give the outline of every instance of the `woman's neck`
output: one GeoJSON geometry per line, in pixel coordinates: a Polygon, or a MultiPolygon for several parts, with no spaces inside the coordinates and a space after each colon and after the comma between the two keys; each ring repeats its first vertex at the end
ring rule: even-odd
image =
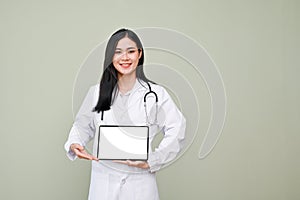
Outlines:
{"type": "Polygon", "coordinates": [[[121,93],[124,94],[129,91],[134,87],[136,80],[136,76],[119,76],[118,81],[118,88],[121,93]]]}

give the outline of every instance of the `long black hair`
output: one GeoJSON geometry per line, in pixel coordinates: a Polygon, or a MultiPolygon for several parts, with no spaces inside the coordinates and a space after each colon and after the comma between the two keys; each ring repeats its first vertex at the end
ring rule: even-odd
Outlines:
{"type": "Polygon", "coordinates": [[[142,54],[139,60],[138,65],[136,69],[136,76],[139,82],[141,80],[148,82],[155,83],[148,79],[145,75],[143,70],[144,58],[144,51],[143,46],[140,40],[136,34],[133,31],[123,28],[115,32],[110,38],[107,44],[105,54],[102,77],[100,81],[100,85],[98,102],[93,111],[99,112],[109,110],[113,102],[116,93],[112,94],[117,91],[115,88],[117,84],[118,80],[118,73],[114,66],[112,61],[118,41],[126,37],[127,37],[136,43],[137,47],[142,54]]]}

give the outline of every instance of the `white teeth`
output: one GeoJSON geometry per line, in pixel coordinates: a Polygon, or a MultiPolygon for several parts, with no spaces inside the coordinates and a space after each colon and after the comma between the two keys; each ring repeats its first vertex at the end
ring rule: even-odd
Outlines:
{"type": "Polygon", "coordinates": [[[127,63],[125,64],[121,64],[122,66],[127,67],[131,65],[127,63]]]}

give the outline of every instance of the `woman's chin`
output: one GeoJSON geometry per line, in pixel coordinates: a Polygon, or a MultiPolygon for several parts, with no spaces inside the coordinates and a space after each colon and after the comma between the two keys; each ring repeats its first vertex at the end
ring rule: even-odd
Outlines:
{"type": "Polygon", "coordinates": [[[137,70],[134,68],[130,67],[128,68],[118,68],[117,71],[122,75],[128,75],[135,74],[133,73],[137,70]]]}

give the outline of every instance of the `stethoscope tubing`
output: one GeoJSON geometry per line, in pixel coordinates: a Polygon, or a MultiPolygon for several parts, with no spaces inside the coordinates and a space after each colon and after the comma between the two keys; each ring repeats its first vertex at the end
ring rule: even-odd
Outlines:
{"type": "MultiPolygon", "coordinates": [[[[147,114],[146,101],[147,97],[149,94],[153,94],[155,96],[156,108],[156,114],[155,121],[153,122],[157,122],[157,108],[158,98],[157,94],[153,91],[149,83],[147,82],[146,82],[149,88],[149,90],[144,96],[144,105],[146,114],[147,122],[148,120],[147,124],[150,124],[149,117],[147,114]]],[[[104,115],[104,111],[101,111],[101,121],[103,121],[104,115]]]]}
{"type": "Polygon", "coordinates": [[[158,102],[158,98],[157,94],[153,91],[152,90],[150,85],[147,81],[148,88],[149,86],[149,90],[144,96],[144,103],[146,103],[146,99],[149,94],[154,94],[155,95],[155,99],[156,103],[158,102]]]}

